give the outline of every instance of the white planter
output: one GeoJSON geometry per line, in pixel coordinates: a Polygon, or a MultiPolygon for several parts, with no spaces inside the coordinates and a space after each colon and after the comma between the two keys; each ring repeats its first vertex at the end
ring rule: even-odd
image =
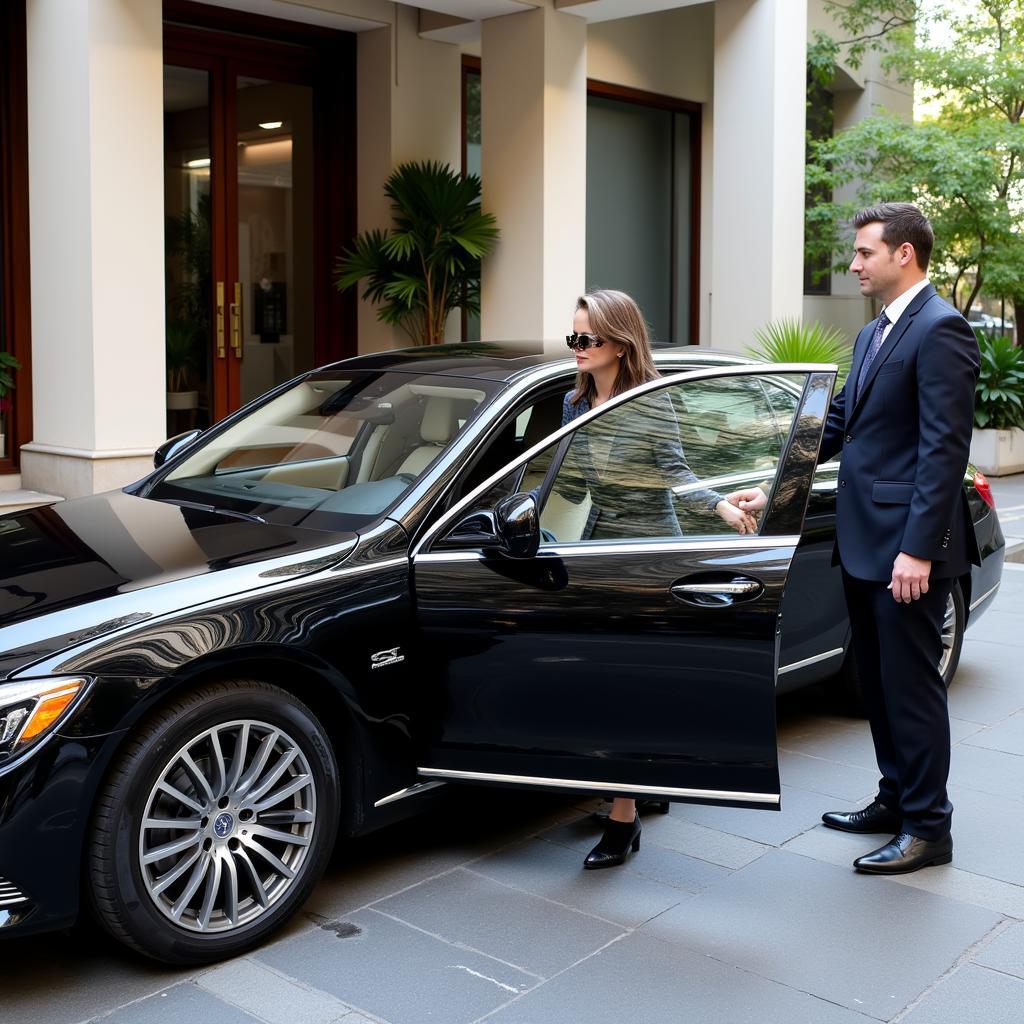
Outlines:
{"type": "Polygon", "coordinates": [[[190,410],[198,407],[198,391],[174,392],[168,391],[166,394],[166,408],[170,411],[190,410]]]}
{"type": "Polygon", "coordinates": [[[1024,472],[1024,429],[1018,428],[1007,430],[983,429],[975,428],[973,432],[970,453],[970,461],[986,474],[998,476],[1024,472]]]}

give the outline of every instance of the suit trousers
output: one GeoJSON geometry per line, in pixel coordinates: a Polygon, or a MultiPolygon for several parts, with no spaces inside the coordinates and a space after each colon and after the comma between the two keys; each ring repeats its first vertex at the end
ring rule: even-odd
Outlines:
{"type": "Polygon", "coordinates": [[[852,632],[852,642],[881,778],[878,797],[883,804],[903,814],[903,830],[928,841],[942,838],[950,832],[952,809],[946,790],[950,761],[950,733],[946,687],[938,668],[942,652],[941,633],[946,604],[952,585],[952,579],[930,580],[928,593],[908,604],[895,601],[886,583],[858,579],[842,572],[852,632]]]}

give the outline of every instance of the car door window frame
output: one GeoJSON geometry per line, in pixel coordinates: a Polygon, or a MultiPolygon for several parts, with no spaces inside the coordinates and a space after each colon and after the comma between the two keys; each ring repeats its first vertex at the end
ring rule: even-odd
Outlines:
{"type": "MultiPolygon", "coordinates": [[[[611,399],[563,426],[487,478],[426,526],[412,548],[412,557],[430,553],[430,546],[447,528],[456,524],[464,511],[483,494],[544,451],[559,442],[544,482],[547,487],[560,466],[573,434],[593,420],[643,395],[690,381],[743,376],[758,379],[764,375],[806,374],[806,378],[789,433],[780,455],[779,464],[758,535],[750,537],[707,536],[635,541],[599,541],[546,548],[541,550],[564,553],[570,548],[592,550],[594,544],[659,544],[696,546],[724,544],[750,546],[768,538],[777,541],[780,535],[774,517],[770,516],[780,483],[779,474],[787,465],[799,423],[806,413],[805,405],[814,393],[816,410],[822,417],[827,409],[827,400],[821,412],[821,390],[830,396],[836,367],[824,364],[786,363],[733,365],[685,371],[657,378],[611,399]],[[770,534],[766,529],[770,522],[773,528],[770,534]]],[[[445,551],[436,557],[449,559],[458,556],[459,552],[445,551]]],[[[477,557],[477,553],[468,550],[462,555],[477,557]]],[[[503,426],[507,422],[504,413],[500,419],[503,426]]],[[[817,449],[812,453],[816,461],[817,449]]]]}

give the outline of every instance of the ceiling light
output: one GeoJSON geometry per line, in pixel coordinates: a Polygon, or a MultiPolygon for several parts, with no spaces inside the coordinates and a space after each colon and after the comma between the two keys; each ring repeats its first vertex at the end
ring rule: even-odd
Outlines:
{"type": "Polygon", "coordinates": [[[208,168],[211,164],[211,160],[208,156],[203,158],[199,158],[188,160],[185,165],[187,168],[191,169],[208,168]]]}
{"type": "Polygon", "coordinates": [[[274,130],[282,127],[284,121],[270,121],[259,123],[259,127],[266,130],[274,130]]]}

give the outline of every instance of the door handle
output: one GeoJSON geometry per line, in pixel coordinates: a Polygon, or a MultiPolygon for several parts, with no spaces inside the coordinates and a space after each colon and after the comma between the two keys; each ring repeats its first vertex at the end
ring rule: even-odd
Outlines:
{"type": "Polygon", "coordinates": [[[231,327],[231,343],[236,359],[241,360],[243,356],[242,325],[242,308],[241,285],[239,281],[234,283],[234,300],[230,305],[231,327]]]}
{"type": "Polygon", "coordinates": [[[760,581],[748,577],[732,576],[723,579],[709,578],[673,584],[670,588],[671,595],[680,602],[703,607],[729,607],[735,604],[755,600],[763,594],[764,586],[760,581]]]}
{"type": "Polygon", "coordinates": [[[216,350],[217,358],[226,359],[225,328],[225,286],[223,281],[217,281],[216,286],[216,307],[215,311],[216,327],[216,350]]]}

